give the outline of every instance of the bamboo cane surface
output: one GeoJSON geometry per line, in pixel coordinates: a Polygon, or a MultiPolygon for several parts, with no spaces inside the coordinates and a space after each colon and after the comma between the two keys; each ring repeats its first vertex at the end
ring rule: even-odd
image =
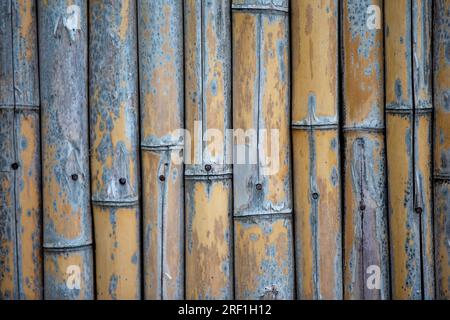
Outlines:
{"type": "Polygon", "coordinates": [[[0,299],[377,299],[450,299],[449,199],[449,34],[450,4],[448,0],[184,0],[128,0],[124,1],[48,0],[7,0],[0,2],[0,299]]]}

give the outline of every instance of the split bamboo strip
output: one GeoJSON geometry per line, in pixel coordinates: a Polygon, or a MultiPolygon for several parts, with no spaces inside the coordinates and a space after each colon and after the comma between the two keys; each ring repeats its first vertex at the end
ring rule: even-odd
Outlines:
{"type": "Polygon", "coordinates": [[[435,225],[436,285],[436,299],[450,299],[450,251],[449,247],[450,237],[450,127],[450,58],[449,54],[450,42],[450,0],[435,0],[433,25],[434,24],[433,46],[434,50],[433,56],[434,68],[434,104],[435,108],[434,129],[434,160],[435,182],[434,188],[435,194],[435,225]]]}
{"type": "Polygon", "coordinates": [[[184,4],[185,66],[185,116],[187,133],[191,136],[185,138],[185,190],[186,262],[185,271],[186,299],[233,299],[232,225],[232,208],[231,153],[230,140],[226,131],[231,128],[231,53],[230,0],[207,1],[203,0],[185,0],[184,4]]]}
{"type": "Polygon", "coordinates": [[[0,39],[0,62],[1,66],[0,81],[0,236],[0,300],[9,299],[43,299],[42,261],[42,247],[41,228],[42,230],[40,146],[38,59],[37,49],[36,8],[34,1],[18,0],[7,0],[0,3],[0,28],[2,35],[0,39]]]}
{"type": "Polygon", "coordinates": [[[235,295],[237,299],[293,299],[295,295],[294,291],[294,250],[293,245],[291,171],[290,131],[289,126],[290,122],[289,23],[289,1],[282,1],[267,7],[264,1],[259,0],[249,1],[234,0],[232,13],[233,39],[233,126],[237,136],[239,130],[248,136],[237,137],[235,153],[234,178],[235,279],[236,287],[235,295]],[[249,159],[238,160],[245,155],[249,155],[249,159]]]}
{"type": "Polygon", "coordinates": [[[430,41],[426,39],[431,27],[430,10],[430,1],[399,0],[385,2],[386,43],[386,121],[389,204],[391,270],[392,298],[397,299],[430,299],[434,297],[434,290],[431,185],[431,122],[430,63],[430,41]]]}
{"type": "Polygon", "coordinates": [[[90,0],[89,6],[90,46],[89,54],[90,68],[90,128],[91,150],[91,183],[94,221],[96,274],[97,299],[141,299],[141,264],[139,191],[138,118],[138,85],[136,4],[136,0],[112,1],[90,0]]]}
{"type": "Polygon", "coordinates": [[[338,19],[339,5],[337,0],[318,1],[314,0],[291,1],[291,15],[293,67],[292,85],[293,95],[292,127],[293,145],[294,206],[296,234],[297,294],[300,299],[342,299],[343,295],[342,277],[341,190],[341,172],[339,132],[338,59],[338,19]]]}
{"type": "Polygon", "coordinates": [[[64,1],[50,0],[38,2],[40,74],[42,113],[42,155],[44,234],[44,295],[46,299],[93,299],[93,276],[91,214],[90,205],[88,143],[87,58],[87,0],[68,0],[64,1]]]}
{"type": "Polygon", "coordinates": [[[179,130],[184,127],[183,27],[183,0],[138,0],[139,55],[141,106],[141,138],[143,205],[143,253],[144,293],[146,299],[184,299],[184,211],[183,164],[172,161],[172,156],[178,155],[182,159],[184,139],[179,130]]]}
{"type": "Polygon", "coordinates": [[[344,143],[344,170],[343,174],[344,192],[344,295],[345,299],[389,299],[389,264],[386,201],[384,118],[384,95],[383,32],[380,23],[367,24],[369,6],[373,9],[375,21],[380,20],[383,4],[383,0],[344,0],[342,20],[343,50],[343,84],[344,106],[342,111],[344,143]]]}

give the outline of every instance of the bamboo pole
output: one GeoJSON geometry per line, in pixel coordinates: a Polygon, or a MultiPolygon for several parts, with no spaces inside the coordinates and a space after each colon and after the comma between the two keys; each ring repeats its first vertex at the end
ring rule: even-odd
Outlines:
{"type": "Polygon", "coordinates": [[[42,112],[42,154],[44,234],[44,295],[46,299],[93,299],[93,277],[92,244],[89,181],[88,138],[87,69],[87,0],[63,1],[38,1],[40,73],[42,112]]]}
{"type": "Polygon", "coordinates": [[[385,3],[386,39],[386,120],[389,203],[392,298],[397,299],[432,299],[434,295],[432,216],[431,189],[431,120],[430,67],[430,44],[429,38],[430,22],[430,1],[417,1],[404,0],[385,3]]]}
{"type": "Polygon", "coordinates": [[[179,300],[184,298],[184,214],[183,166],[175,164],[171,160],[173,155],[183,150],[171,147],[163,148],[158,148],[142,146],[143,181],[144,243],[144,281],[145,299],[179,300]]]}
{"type": "Polygon", "coordinates": [[[249,142],[243,137],[238,137],[235,152],[234,179],[235,277],[236,288],[235,293],[237,299],[294,299],[294,254],[293,243],[290,144],[289,122],[290,118],[289,30],[288,1],[282,1],[277,4],[266,5],[265,1],[249,1],[233,0],[233,128],[248,133],[255,129],[255,138],[249,142]],[[254,163],[249,157],[244,163],[238,162],[238,157],[256,152],[254,163]],[[272,135],[272,130],[276,130],[276,136],[272,135]]]}
{"type": "Polygon", "coordinates": [[[231,51],[230,0],[209,1],[201,0],[185,0],[184,4],[185,66],[185,117],[187,133],[191,136],[185,138],[185,224],[186,228],[185,271],[186,299],[233,299],[232,227],[232,189],[230,156],[231,152],[230,141],[226,131],[231,128],[231,51]]]}
{"type": "Polygon", "coordinates": [[[377,23],[366,23],[368,18],[366,13],[370,5],[374,6],[375,21],[381,19],[380,14],[384,2],[380,0],[349,0],[344,2],[342,19],[343,49],[343,99],[344,171],[343,175],[344,191],[344,298],[349,299],[389,299],[389,265],[386,202],[384,118],[383,32],[377,23]]]}
{"type": "Polygon", "coordinates": [[[98,299],[141,299],[141,265],[139,187],[138,122],[137,43],[136,0],[106,1],[94,0],[89,2],[90,47],[89,53],[90,69],[90,109],[91,169],[91,180],[96,252],[95,256],[96,266],[96,289],[98,299]]]}
{"type": "Polygon", "coordinates": [[[414,143],[414,134],[413,123],[414,115],[413,106],[414,100],[412,88],[413,84],[412,75],[411,51],[412,36],[411,21],[412,15],[411,1],[407,0],[393,1],[387,1],[385,5],[386,43],[386,131],[388,180],[389,198],[390,246],[392,274],[392,298],[397,299],[420,299],[421,295],[420,231],[420,217],[414,210],[414,143]]]}
{"type": "Polygon", "coordinates": [[[221,299],[233,299],[232,238],[231,233],[232,223],[231,219],[232,211],[232,180],[230,175],[191,176],[185,175],[186,241],[186,299],[192,300],[221,299]]]}
{"type": "Polygon", "coordinates": [[[138,2],[139,54],[141,109],[141,131],[143,207],[143,237],[144,295],[146,299],[183,299],[184,295],[184,210],[183,167],[181,163],[176,163],[171,160],[173,155],[181,153],[184,141],[178,130],[184,128],[183,28],[183,2],[179,0],[144,0],[138,2]]]}
{"type": "Polygon", "coordinates": [[[448,280],[450,277],[450,252],[449,248],[450,234],[449,230],[450,216],[449,212],[450,204],[450,116],[450,100],[449,96],[450,80],[450,62],[449,58],[450,34],[450,0],[435,0],[433,25],[434,24],[433,46],[434,50],[433,54],[434,86],[434,104],[435,108],[434,127],[434,162],[435,180],[434,184],[435,196],[435,224],[436,286],[436,299],[450,299],[450,284],[448,280]]]}
{"type": "Polygon", "coordinates": [[[421,213],[421,245],[423,298],[427,300],[435,299],[435,291],[436,287],[435,280],[434,235],[433,192],[433,123],[432,62],[432,14],[433,0],[419,0],[413,2],[413,55],[418,58],[413,59],[414,92],[415,98],[414,106],[415,110],[415,147],[414,151],[415,163],[415,209],[417,213],[421,213]]]}
{"type": "Polygon", "coordinates": [[[292,1],[291,12],[293,71],[292,81],[293,99],[292,125],[293,147],[294,205],[296,234],[297,294],[300,299],[342,299],[343,292],[342,281],[341,190],[338,96],[338,1],[332,0],[318,2],[314,0],[292,1]]]}
{"type": "Polygon", "coordinates": [[[0,52],[2,71],[0,78],[0,146],[0,293],[0,300],[9,299],[42,299],[43,294],[42,277],[42,219],[40,187],[41,183],[40,162],[39,97],[38,64],[36,24],[36,7],[34,1],[14,0],[0,3],[0,28],[3,34],[0,40],[0,52]]]}

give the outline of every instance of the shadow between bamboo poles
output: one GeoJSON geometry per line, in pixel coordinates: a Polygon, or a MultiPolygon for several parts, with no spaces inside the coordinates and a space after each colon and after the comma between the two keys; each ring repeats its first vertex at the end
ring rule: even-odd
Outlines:
{"type": "Polygon", "coordinates": [[[184,208],[183,165],[172,162],[172,155],[183,159],[184,137],[180,130],[184,128],[183,18],[183,0],[146,0],[138,2],[140,91],[141,95],[140,105],[142,172],[143,212],[143,255],[144,295],[145,299],[184,299],[184,208]]]}
{"type": "Polygon", "coordinates": [[[297,273],[297,296],[301,299],[342,299],[343,294],[342,279],[341,188],[338,99],[338,1],[330,0],[319,3],[313,0],[291,2],[291,20],[293,67],[292,74],[293,105],[292,118],[294,197],[295,229],[297,273]]]}
{"type": "Polygon", "coordinates": [[[343,40],[343,83],[344,97],[342,114],[343,118],[344,150],[344,170],[343,174],[344,194],[344,299],[389,299],[389,264],[386,204],[385,152],[384,121],[384,101],[383,32],[381,26],[378,30],[376,24],[371,31],[366,23],[366,11],[371,4],[381,12],[384,2],[380,0],[368,0],[362,1],[351,0],[343,2],[342,30],[343,40]]]}
{"type": "Polygon", "coordinates": [[[277,6],[273,5],[268,8],[260,1],[233,1],[233,128],[247,133],[251,130],[256,130],[254,137],[247,137],[249,141],[240,141],[238,136],[234,157],[242,158],[244,152],[248,159],[234,164],[234,193],[235,294],[237,299],[293,299],[295,295],[294,282],[294,260],[292,216],[291,163],[290,145],[289,38],[289,30],[288,1],[284,1],[277,6]],[[271,130],[277,130],[278,136],[273,136],[271,130]],[[251,162],[251,156],[257,161],[251,162]],[[278,149],[271,147],[278,144],[278,149]]]}
{"type": "Polygon", "coordinates": [[[185,250],[186,270],[185,290],[187,299],[233,299],[232,218],[232,207],[231,150],[229,137],[226,133],[231,127],[231,37],[230,15],[231,5],[229,0],[210,1],[198,0],[185,0],[184,5],[185,91],[185,114],[186,128],[191,135],[185,142],[185,210],[186,246],[185,250]],[[209,139],[219,139],[214,141],[219,142],[222,137],[222,144],[211,144],[209,139]]]}
{"type": "Polygon", "coordinates": [[[137,60],[137,42],[136,1],[130,0],[117,2],[93,0],[89,2],[90,47],[90,102],[91,180],[96,250],[95,258],[96,266],[96,289],[98,299],[140,299],[141,293],[140,220],[139,197],[138,113],[137,60]]]}
{"type": "Polygon", "coordinates": [[[450,299],[450,233],[449,229],[450,221],[450,128],[450,59],[449,55],[450,39],[450,0],[436,0],[434,3],[434,17],[433,21],[434,29],[433,40],[434,97],[435,114],[434,121],[434,159],[435,183],[434,187],[435,195],[435,241],[436,285],[436,299],[450,299]]]}
{"type": "Polygon", "coordinates": [[[42,224],[41,198],[40,189],[41,183],[39,115],[39,93],[36,21],[36,7],[34,1],[5,1],[0,4],[1,26],[2,33],[0,51],[2,71],[0,79],[0,144],[0,222],[0,291],[0,300],[9,299],[43,299],[42,261],[42,240],[41,236],[42,224]]]}
{"type": "Polygon", "coordinates": [[[387,2],[385,6],[386,20],[386,117],[389,203],[392,294],[394,299],[433,299],[434,292],[433,251],[431,178],[431,126],[430,117],[432,111],[430,85],[430,55],[431,41],[425,39],[430,30],[431,14],[429,1],[414,1],[404,0],[395,2],[387,2]]]}
{"type": "Polygon", "coordinates": [[[40,75],[42,110],[42,135],[44,234],[44,298],[49,299],[93,299],[93,265],[91,259],[78,259],[86,250],[92,251],[91,217],[89,184],[88,139],[87,68],[87,2],[80,0],[75,1],[38,1],[40,75]],[[66,261],[72,261],[74,265],[68,265],[66,261]],[[61,251],[65,258],[60,260],[61,251]]]}

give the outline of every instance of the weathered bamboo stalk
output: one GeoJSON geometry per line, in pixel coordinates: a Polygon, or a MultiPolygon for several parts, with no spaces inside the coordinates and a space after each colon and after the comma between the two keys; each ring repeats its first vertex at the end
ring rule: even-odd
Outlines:
{"type": "Polygon", "coordinates": [[[433,198],[433,122],[432,61],[432,22],[433,0],[419,0],[413,2],[413,53],[414,57],[413,62],[414,90],[415,100],[414,104],[415,112],[415,147],[414,151],[415,163],[415,210],[421,214],[421,246],[423,299],[430,300],[435,298],[435,288],[434,229],[433,198]]]}
{"type": "Polygon", "coordinates": [[[201,176],[191,176],[185,175],[186,241],[186,299],[233,299],[232,234],[232,182],[231,175],[201,176]]]}
{"type": "Polygon", "coordinates": [[[431,97],[430,49],[431,1],[418,1],[402,0],[400,1],[389,1],[385,3],[386,43],[386,125],[389,202],[390,240],[392,295],[393,299],[433,299],[434,293],[433,240],[431,174],[431,114],[432,110],[431,97]]]}
{"type": "Polygon", "coordinates": [[[290,119],[289,28],[289,0],[266,6],[266,2],[259,0],[249,1],[233,0],[233,128],[249,135],[238,137],[235,151],[234,180],[235,278],[237,299],[293,299],[295,295],[294,290],[294,261],[292,213],[290,133],[289,126],[290,119]],[[247,154],[251,156],[247,159],[238,160],[247,154]]]}
{"type": "Polygon", "coordinates": [[[226,131],[231,128],[231,49],[230,0],[207,1],[203,0],[185,0],[184,5],[185,23],[184,27],[185,43],[185,113],[186,129],[190,136],[185,138],[185,180],[186,270],[186,299],[233,299],[232,226],[232,212],[231,153],[230,140],[226,131]]]}
{"type": "Polygon", "coordinates": [[[344,192],[344,295],[345,299],[389,299],[389,270],[388,237],[386,207],[385,154],[384,129],[384,91],[383,52],[383,32],[380,24],[367,20],[372,18],[376,22],[380,20],[383,0],[344,0],[342,22],[343,46],[343,83],[344,97],[343,120],[344,142],[344,170],[343,174],[344,192]],[[373,16],[367,16],[368,9],[372,9],[373,16]]]}
{"type": "Polygon", "coordinates": [[[450,59],[449,55],[450,41],[450,0],[435,0],[433,25],[434,24],[433,46],[434,50],[433,54],[434,86],[434,104],[435,108],[434,127],[434,160],[435,182],[434,186],[435,198],[435,238],[436,272],[436,299],[450,299],[450,231],[449,227],[450,223],[450,115],[450,59]]]}
{"type": "Polygon", "coordinates": [[[144,295],[146,299],[184,299],[184,212],[183,165],[172,161],[172,155],[183,152],[184,138],[178,130],[184,127],[183,26],[183,0],[138,0],[139,55],[141,106],[141,139],[143,203],[143,239],[144,295]]]}
{"type": "Polygon", "coordinates": [[[297,294],[299,299],[342,299],[343,294],[342,279],[341,188],[339,128],[338,63],[338,19],[339,5],[337,0],[318,1],[314,0],[291,1],[291,13],[293,69],[292,83],[293,97],[292,128],[293,144],[294,206],[296,234],[297,294]]]}
{"type": "Polygon", "coordinates": [[[44,295],[46,299],[93,299],[93,274],[91,220],[89,183],[88,136],[87,67],[87,0],[65,1],[50,0],[38,2],[40,73],[42,112],[42,142],[44,238],[44,295]]]}
{"type": "Polygon", "coordinates": [[[90,97],[91,181],[96,251],[95,257],[96,265],[96,286],[98,299],[141,299],[141,265],[139,187],[138,122],[137,45],[136,0],[114,1],[91,0],[89,4],[90,48],[89,54],[90,68],[90,97]]]}
{"type": "Polygon", "coordinates": [[[9,299],[43,299],[42,274],[42,241],[41,234],[42,224],[41,197],[40,188],[41,184],[40,151],[38,59],[37,51],[36,10],[35,1],[11,0],[0,3],[0,63],[2,72],[0,74],[0,221],[0,300],[9,299]]]}

